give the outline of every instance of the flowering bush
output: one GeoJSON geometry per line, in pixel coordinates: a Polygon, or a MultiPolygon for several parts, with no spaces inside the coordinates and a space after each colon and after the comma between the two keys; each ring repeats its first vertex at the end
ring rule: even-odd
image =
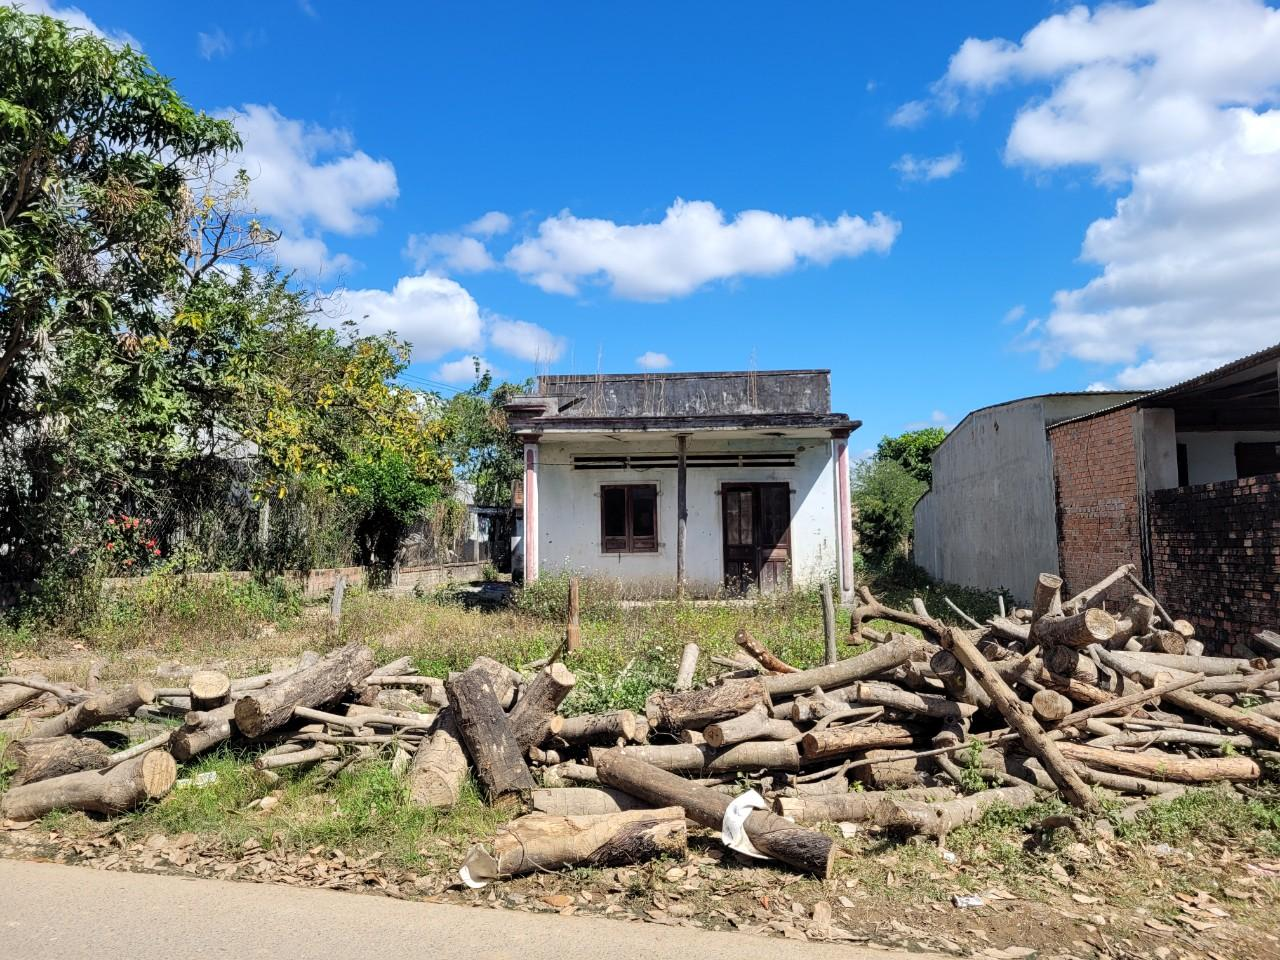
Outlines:
{"type": "Polygon", "coordinates": [[[157,538],[152,531],[152,523],[149,519],[129,516],[124,513],[107,518],[103,535],[103,552],[109,564],[121,572],[128,574],[135,574],[144,571],[160,558],[162,552],[157,538]]]}

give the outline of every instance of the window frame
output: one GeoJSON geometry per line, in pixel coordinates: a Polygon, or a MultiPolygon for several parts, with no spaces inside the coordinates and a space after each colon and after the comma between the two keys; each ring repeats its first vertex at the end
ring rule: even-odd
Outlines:
{"type": "Polygon", "coordinates": [[[659,529],[659,507],[660,491],[658,483],[610,483],[601,485],[599,489],[600,511],[600,550],[602,554],[613,556],[637,554],[655,554],[660,552],[659,529]],[[623,490],[625,495],[624,507],[625,537],[609,536],[606,532],[606,497],[609,491],[623,490]],[[634,531],[635,521],[635,490],[643,490],[650,493],[653,505],[653,532],[651,536],[637,536],[634,531]],[[621,539],[626,541],[623,547],[609,545],[621,539]]]}

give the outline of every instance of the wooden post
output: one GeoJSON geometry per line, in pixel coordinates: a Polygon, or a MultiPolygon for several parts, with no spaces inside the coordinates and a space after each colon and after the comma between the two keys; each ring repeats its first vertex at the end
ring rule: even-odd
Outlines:
{"type": "Polygon", "coordinates": [[[680,433],[677,437],[678,449],[677,472],[677,517],[676,562],[677,597],[683,599],[686,592],[686,572],[687,514],[687,435],[680,433]]]}
{"type": "Polygon", "coordinates": [[[539,525],[538,506],[538,449],[536,437],[526,437],[524,449],[525,464],[524,481],[524,578],[526,583],[531,583],[538,578],[539,561],[538,548],[539,525]]]}
{"type": "Polygon", "coordinates": [[[824,580],[821,584],[821,593],[825,646],[825,663],[829,665],[835,663],[839,658],[836,637],[836,619],[831,585],[829,581],[824,580]]]}
{"type": "Polygon", "coordinates": [[[580,636],[579,609],[579,580],[576,576],[569,579],[568,594],[567,618],[565,646],[566,652],[573,652],[579,649],[581,643],[580,636]]]}
{"type": "Polygon", "coordinates": [[[848,446],[849,431],[839,430],[832,432],[834,451],[834,462],[837,502],[837,535],[836,544],[839,551],[839,583],[842,602],[852,601],[855,589],[853,568],[851,499],[850,488],[848,446]]]}
{"type": "Polygon", "coordinates": [[[329,619],[330,632],[337,637],[340,632],[343,600],[346,586],[346,575],[340,572],[336,576],[330,604],[329,619]]]}

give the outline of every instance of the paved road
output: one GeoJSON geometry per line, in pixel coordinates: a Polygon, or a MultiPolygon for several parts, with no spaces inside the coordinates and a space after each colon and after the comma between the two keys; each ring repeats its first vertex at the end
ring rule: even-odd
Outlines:
{"type": "Polygon", "coordinates": [[[50,864],[0,860],[0,955],[7,960],[172,960],[176,957],[286,960],[308,956],[325,960],[611,960],[662,960],[735,960],[768,954],[771,960],[897,960],[934,955],[885,952],[835,944],[817,944],[596,918],[549,916],[439,904],[424,904],[348,893],[202,879],[112,872],[50,864]]]}

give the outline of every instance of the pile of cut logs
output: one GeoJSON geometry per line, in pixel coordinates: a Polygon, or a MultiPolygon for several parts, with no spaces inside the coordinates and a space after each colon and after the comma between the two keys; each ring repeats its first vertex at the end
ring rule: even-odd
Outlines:
{"type": "MultiPolygon", "coordinates": [[[[186,687],[158,690],[145,683],[94,693],[30,677],[0,677],[0,732],[13,739],[3,756],[16,767],[0,803],[0,817],[22,822],[61,808],[111,814],[163,795],[174,786],[178,765],[230,740],[253,754],[253,766],[269,781],[284,767],[318,768],[326,778],[361,760],[382,756],[406,778],[409,803],[444,809],[458,802],[471,775],[489,803],[518,815],[489,843],[473,847],[460,873],[471,886],[534,870],[613,865],[684,853],[688,824],[720,831],[727,847],[826,878],[840,847],[817,823],[856,822],[898,833],[942,838],[996,804],[1022,808],[1057,792],[1084,815],[1098,812],[1100,790],[1137,798],[1124,817],[1199,784],[1228,782],[1247,795],[1280,745],[1280,661],[1205,656],[1189,624],[1171,617],[1126,566],[1084,592],[1064,600],[1059,577],[1043,574],[1029,609],[1005,611],[981,625],[956,608],[969,627],[947,626],[915,600],[911,610],[893,609],[861,589],[849,642],[867,650],[811,669],[795,670],[743,629],[735,658],[709,658],[724,671],[694,688],[700,650],[692,642],[684,649],[674,690],[652,693],[642,714],[626,710],[567,718],[559,710],[577,680],[557,657],[520,672],[486,657],[445,678],[418,677],[407,658],[376,668],[371,650],[352,644],[322,657],[310,653],[289,669],[237,680],[208,670],[191,673],[186,687]],[[109,737],[92,729],[112,719],[182,717],[135,746],[113,752],[109,737]],[[1102,600],[1122,588],[1132,596],[1113,614],[1102,600]],[[913,633],[872,630],[872,620],[913,628],[913,633]]],[[[1255,638],[1260,654],[1280,655],[1280,636],[1265,630],[1255,638]]]]}

